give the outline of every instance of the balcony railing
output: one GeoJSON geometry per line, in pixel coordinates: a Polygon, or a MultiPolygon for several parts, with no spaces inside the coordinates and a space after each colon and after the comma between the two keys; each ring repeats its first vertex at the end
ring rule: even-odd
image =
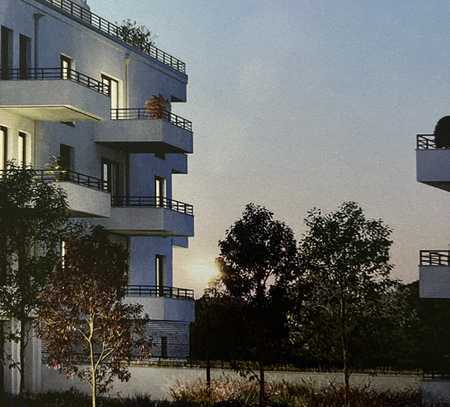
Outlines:
{"type": "Polygon", "coordinates": [[[64,68],[32,68],[28,69],[12,68],[8,68],[4,69],[0,69],[0,79],[3,80],[70,80],[104,95],[110,96],[110,90],[109,85],[72,69],[64,68]]]}
{"type": "Polygon", "coordinates": [[[450,250],[420,250],[420,266],[450,266],[450,250]]]}
{"type": "Polygon", "coordinates": [[[129,285],[126,289],[126,295],[133,297],[162,297],[178,299],[194,299],[194,290],[190,289],[186,289],[173,287],[160,286],[144,285],[129,285]]]}
{"type": "Polygon", "coordinates": [[[51,5],[61,11],[89,26],[114,39],[125,43],[133,47],[177,71],[184,73],[186,72],[186,64],[180,60],[173,56],[152,45],[143,45],[138,43],[131,38],[127,37],[125,31],[121,27],[116,24],[114,24],[92,12],[88,9],[84,8],[70,0],[39,0],[40,2],[51,5]]]}
{"type": "Polygon", "coordinates": [[[195,215],[194,214],[193,206],[189,204],[182,202],[170,199],[164,197],[144,196],[112,196],[112,207],[142,207],[163,208],[180,213],[191,216],[195,215]]]}
{"type": "MultiPolygon", "coordinates": [[[[72,183],[83,186],[89,188],[101,191],[108,191],[109,187],[108,182],[102,180],[98,178],[82,174],[77,172],[66,170],[43,170],[29,169],[34,173],[36,180],[47,183],[60,182],[67,182],[72,183]]],[[[0,170],[0,177],[7,176],[13,172],[6,170],[0,170]]]]}
{"type": "Polygon", "coordinates": [[[418,134],[417,137],[416,142],[416,146],[417,150],[437,149],[435,141],[435,135],[431,134],[418,134]]]}
{"type": "Polygon", "coordinates": [[[120,109],[111,109],[111,120],[153,120],[162,119],[167,121],[173,125],[188,131],[192,133],[192,122],[186,119],[171,112],[165,110],[161,112],[161,117],[156,117],[152,114],[146,109],[142,108],[135,108],[127,109],[124,108],[120,109]]]}

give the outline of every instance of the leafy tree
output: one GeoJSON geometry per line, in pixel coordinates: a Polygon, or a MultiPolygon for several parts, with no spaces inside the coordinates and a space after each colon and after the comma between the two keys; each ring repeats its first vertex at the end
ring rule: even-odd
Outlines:
{"type": "Polygon", "coordinates": [[[143,306],[123,304],[127,279],[127,263],[128,253],[120,244],[112,242],[106,233],[100,228],[86,230],[82,228],[71,232],[65,239],[65,255],[53,274],[50,282],[41,296],[42,304],[38,313],[38,331],[45,344],[50,366],[59,367],[66,375],[76,375],[91,386],[92,406],[95,407],[97,393],[105,392],[115,376],[122,381],[127,381],[130,377],[128,366],[133,357],[145,357],[149,355],[150,339],[145,336],[146,319],[141,315],[143,306]],[[87,367],[81,365],[87,361],[87,367]]]}
{"type": "MultiPolygon", "coordinates": [[[[298,336],[302,337],[308,347],[315,350],[321,359],[339,363],[343,367],[346,395],[346,405],[348,404],[349,384],[352,363],[356,352],[363,352],[361,346],[373,333],[373,329],[385,305],[383,300],[395,283],[390,277],[392,267],[389,262],[389,252],[392,242],[390,238],[391,231],[380,219],[368,219],[356,202],[344,202],[337,211],[325,214],[319,209],[312,209],[305,219],[307,230],[299,246],[300,260],[304,274],[295,280],[304,287],[305,282],[309,287],[309,295],[300,299],[303,305],[303,316],[293,315],[294,333],[296,327],[298,336]]],[[[363,351],[370,352],[366,347],[363,351]]]]}
{"type": "Polygon", "coordinates": [[[243,213],[242,218],[233,224],[226,232],[225,238],[219,242],[220,256],[218,261],[221,269],[221,281],[227,294],[232,298],[240,302],[243,306],[241,317],[245,323],[247,330],[252,335],[244,335],[240,338],[245,346],[247,355],[251,355],[258,367],[258,375],[248,366],[238,365],[237,368],[242,372],[250,372],[258,379],[260,388],[260,405],[265,404],[265,366],[273,360],[275,352],[280,348],[281,336],[284,331],[284,321],[282,309],[283,300],[279,286],[281,281],[296,271],[297,265],[297,248],[293,232],[285,223],[274,219],[273,213],[264,207],[253,204],[248,204],[243,213]],[[277,327],[271,325],[268,321],[277,321],[277,327]],[[274,313],[280,318],[268,317],[274,313]]]}
{"type": "Polygon", "coordinates": [[[59,260],[59,244],[61,235],[66,227],[68,216],[66,197],[63,191],[51,184],[39,181],[38,174],[33,170],[16,166],[13,162],[9,162],[7,169],[1,173],[0,180],[0,308],[4,318],[17,321],[17,328],[7,332],[0,332],[1,340],[11,340],[20,343],[20,361],[15,361],[9,354],[10,366],[18,370],[20,374],[20,393],[24,393],[25,387],[26,366],[24,357],[32,329],[31,318],[39,308],[41,295],[47,284],[50,274],[59,260]]]}
{"type": "Polygon", "coordinates": [[[121,39],[125,42],[129,43],[143,51],[147,53],[151,53],[151,48],[155,45],[156,35],[146,27],[142,25],[138,25],[136,21],[128,19],[122,21],[118,26],[118,31],[117,33],[121,39]]]}

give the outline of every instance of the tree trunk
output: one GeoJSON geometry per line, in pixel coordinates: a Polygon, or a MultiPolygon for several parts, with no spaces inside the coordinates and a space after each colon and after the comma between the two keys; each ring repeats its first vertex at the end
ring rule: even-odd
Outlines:
{"type": "Polygon", "coordinates": [[[5,394],[4,380],[5,380],[4,376],[5,360],[5,349],[4,328],[4,323],[1,319],[0,322],[0,373],[0,397],[5,394]]]}
{"type": "Polygon", "coordinates": [[[346,311],[345,302],[344,298],[341,298],[341,336],[342,358],[343,365],[344,383],[344,407],[349,407],[350,387],[349,378],[350,380],[350,373],[348,363],[348,351],[347,347],[348,345],[347,341],[346,324],[346,311]]]}
{"type": "Polygon", "coordinates": [[[266,400],[265,393],[265,373],[264,366],[263,362],[259,362],[259,383],[260,387],[259,396],[259,405],[260,407],[264,407],[265,405],[265,398],[266,400]]]}
{"type": "Polygon", "coordinates": [[[25,375],[26,371],[25,366],[26,339],[26,321],[22,320],[20,322],[20,362],[19,367],[20,377],[20,381],[19,394],[22,395],[25,393],[25,375]]]}
{"type": "Polygon", "coordinates": [[[96,373],[93,369],[92,374],[92,389],[91,387],[92,396],[91,394],[92,400],[92,407],[96,407],[96,394],[97,390],[96,379],[96,373]]]}
{"type": "Polygon", "coordinates": [[[207,384],[208,394],[210,397],[211,391],[211,362],[209,356],[209,354],[207,358],[206,371],[206,380],[207,384]]]}

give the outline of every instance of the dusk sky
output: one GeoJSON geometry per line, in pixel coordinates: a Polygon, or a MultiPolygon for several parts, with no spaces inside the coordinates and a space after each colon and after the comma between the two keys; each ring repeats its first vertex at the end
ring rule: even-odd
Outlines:
{"type": "Polygon", "coordinates": [[[394,229],[392,259],[397,277],[409,282],[418,278],[418,249],[448,249],[450,240],[450,193],[417,183],[415,179],[415,134],[432,132],[437,118],[450,113],[450,2],[415,0],[380,1],[364,0],[226,0],[89,0],[93,11],[114,21],[130,18],[148,26],[158,35],[157,45],[187,63],[190,82],[188,104],[174,104],[173,111],[193,121],[195,150],[189,161],[189,175],[177,175],[174,180],[174,199],[194,203],[196,215],[196,233],[188,249],[175,249],[174,268],[174,286],[194,288],[199,296],[214,273],[218,241],[233,222],[238,219],[246,203],[255,202],[266,206],[291,226],[299,238],[304,230],[303,220],[307,210],[314,206],[333,211],[343,200],[355,200],[363,206],[369,216],[382,218],[394,229]]]}

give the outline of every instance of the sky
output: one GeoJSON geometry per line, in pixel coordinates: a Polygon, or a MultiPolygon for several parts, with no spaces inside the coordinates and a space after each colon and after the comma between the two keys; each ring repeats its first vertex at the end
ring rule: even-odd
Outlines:
{"type": "Polygon", "coordinates": [[[450,113],[450,2],[435,0],[270,0],[88,0],[93,11],[113,21],[129,18],[147,26],[158,35],[157,46],[186,62],[189,77],[188,104],[174,104],[173,111],[193,121],[195,153],[189,158],[189,175],[175,175],[173,198],[195,204],[196,233],[188,249],[175,248],[174,265],[174,285],[195,289],[198,296],[216,274],[214,261],[218,254],[217,242],[224,237],[226,229],[239,218],[246,203],[253,202],[266,206],[280,219],[288,223],[299,238],[305,230],[303,219],[312,206],[334,211],[342,201],[353,200],[360,203],[369,217],[382,218],[393,230],[392,262],[395,266],[393,274],[407,283],[418,278],[418,253],[420,249],[448,249],[450,240],[450,193],[417,183],[415,177],[415,134],[432,132],[437,119],[450,113]]]}

